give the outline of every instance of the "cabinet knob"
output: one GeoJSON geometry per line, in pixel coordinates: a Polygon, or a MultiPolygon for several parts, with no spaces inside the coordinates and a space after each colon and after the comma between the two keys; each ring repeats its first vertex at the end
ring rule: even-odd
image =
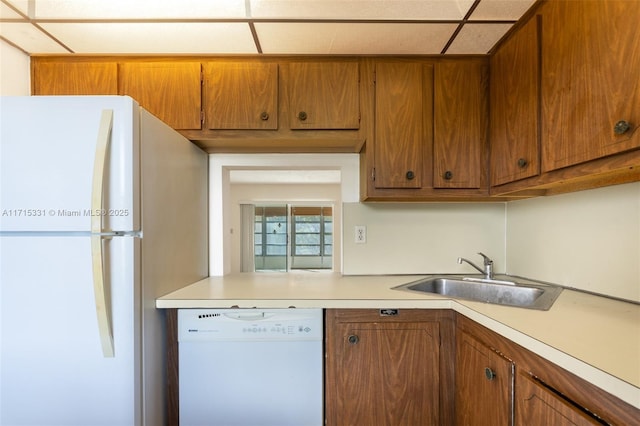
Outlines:
{"type": "Polygon", "coordinates": [[[415,177],[415,173],[412,171],[410,170],[406,172],[406,179],[409,180],[413,180],[415,177]]]}
{"type": "Polygon", "coordinates": [[[617,135],[621,135],[627,132],[631,127],[630,123],[625,120],[619,120],[614,126],[614,133],[617,135]]]}
{"type": "Polygon", "coordinates": [[[450,171],[445,171],[445,172],[443,176],[445,180],[451,180],[453,177],[453,173],[450,171]]]}
{"type": "Polygon", "coordinates": [[[485,378],[486,376],[487,380],[491,380],[495,379],[496,375],[494,371],[489,367],[485,367],[485,378]]]}
{"type": "Polygon", "coordinates": [[[304,111],[300,111],[297,116],[297,117],[300,121],[304,121],[306,120],[308,116],[306,112],[304,111]]]}
{"type": "Polygon", "coordinates": [[[260,118],[261,120],[266,121],[269,119],[269,115],[267,111],[261,113],[260,118]]]}
{"type": "Polygon", "coordinates": [[[354,345],[358,343],[359,341],[359,337],[356,335],[349,335],[347,340],[348,340],[349,343],[354,345]]]}
{"type": "Polygon", "coordinates": [[[523,168],[527,167],[528,163],[528,161],[524,158],[519,158],[517,163],[518,165],[518,167],[523,168]]]}

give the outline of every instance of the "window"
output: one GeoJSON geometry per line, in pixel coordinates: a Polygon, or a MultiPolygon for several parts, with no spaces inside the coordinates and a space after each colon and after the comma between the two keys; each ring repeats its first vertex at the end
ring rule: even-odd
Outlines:
{"type": "Polygon", "coordinates": [[[283,205],[281,206],[255,206],[253,225],[253,251],[255,270],[284,271],[292,269],[332,269],[333,239],[333,223],[332,206],[299,206],[283,205]]]}

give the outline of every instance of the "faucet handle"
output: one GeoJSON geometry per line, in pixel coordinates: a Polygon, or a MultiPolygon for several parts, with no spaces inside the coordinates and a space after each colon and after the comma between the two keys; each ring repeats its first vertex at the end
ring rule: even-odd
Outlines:
{"type": "Polygon", "coordinates": [[[484,254],[480,252],[477,253],[482,256],[484,261],[484,266],[493,264],[493,260],[489,258],[489,257],[484,254]]]}

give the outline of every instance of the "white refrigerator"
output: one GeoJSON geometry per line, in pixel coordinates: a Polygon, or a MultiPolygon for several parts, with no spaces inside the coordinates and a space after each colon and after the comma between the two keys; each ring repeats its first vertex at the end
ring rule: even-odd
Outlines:
{"type": "Polygon", "coordinates": [[[61,97],[0,97],[0,425],[63,425],[156,426],[166,423],[165,333],[163,312],[155,309],[156,298],[207,276],[207,154],[139,106],[132,98],[119,96],[61,97]]]}

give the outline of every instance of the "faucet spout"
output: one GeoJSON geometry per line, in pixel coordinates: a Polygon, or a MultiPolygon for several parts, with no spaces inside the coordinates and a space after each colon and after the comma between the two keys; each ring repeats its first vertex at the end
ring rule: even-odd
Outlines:
{"type": "Polygon", "coordinates": [[[493,261],[487,256],[482,253],[477,253],[483,257],[484,265],[484,270],[469,260],[461,257],[457,258],[458,264],[462,264],[464,262],[468,264],[477,270],[485,276],[485,278],[490,280],[493,279],[494,274],[493,273],[493,261]]]}

